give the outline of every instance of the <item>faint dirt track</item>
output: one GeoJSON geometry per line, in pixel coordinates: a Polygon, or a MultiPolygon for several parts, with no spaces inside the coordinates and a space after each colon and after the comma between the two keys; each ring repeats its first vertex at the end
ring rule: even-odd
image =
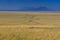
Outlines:
{"type": "Polygon", "coordinates": [[[2,26],[2,28],[6,27],[4,28],[9,27],[9,28],[12,27],[10,28],[20,27],[24,28],[25,27],[45,27],[49,28],[60,27],[60,25],[0,25],[0,29],[2,26]]]}

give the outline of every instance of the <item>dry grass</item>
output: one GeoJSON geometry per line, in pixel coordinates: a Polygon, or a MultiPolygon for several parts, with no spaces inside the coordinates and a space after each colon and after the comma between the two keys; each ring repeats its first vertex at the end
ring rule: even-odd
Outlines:
{"type": "Polygon", "coordinates": [[[0,24],[17,24],[21,25],[19,24],[24,25],[22,24],[27,25],[28,23],[28,25],[32,24],[33,25],[60,25],[60,14],[58,13],[54,13],[44,12],[46,13],[42,12],[1,12],[0,15],[0,24]]]}
{"type": "Polygon", "coordinates": [[[60,40],[60,14],[59,13],[49,12],[0,12],[0,40],[60,40]]]}

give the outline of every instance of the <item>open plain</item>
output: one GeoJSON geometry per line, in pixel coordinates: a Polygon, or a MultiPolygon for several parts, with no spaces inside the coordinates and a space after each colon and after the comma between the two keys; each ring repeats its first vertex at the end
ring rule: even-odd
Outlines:
{"type": "Polygon", "coordinates": [[[0,40],[60,40],[60,13],[58,12],[0,12],[0,40]]]}

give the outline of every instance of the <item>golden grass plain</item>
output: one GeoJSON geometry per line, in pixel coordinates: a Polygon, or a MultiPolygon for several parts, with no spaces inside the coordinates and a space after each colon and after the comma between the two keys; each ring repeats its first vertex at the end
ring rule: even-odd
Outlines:
{"type": "Polygon", "coordinates": [[[58,12],[0,12],[0,40],[60,40],[60,13],[58,12]]]}

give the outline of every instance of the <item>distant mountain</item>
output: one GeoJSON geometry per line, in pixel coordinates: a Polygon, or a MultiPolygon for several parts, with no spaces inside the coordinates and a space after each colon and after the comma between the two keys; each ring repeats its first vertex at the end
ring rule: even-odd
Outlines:
{"type": "Polygon", "coordinates": [[[50,10],[46,7],[40,7],[38,8],[26,8],[19,11],[48,11],[50,10]]]}
{"type": "Polygon", "coordinates": [[[51,10],[46,7],[41,7],[35,8],[31,7],[27,7],[22,9],[10,10],[0,10],[1,11],[54,11],[52,10],[51,10]]]}
{"type": "Polygon", "coordinates": [[[34,8],[30,10],[42,11],[47,11],[49,9],[45,7],[40,7],[38,8],[34,8]]]}

